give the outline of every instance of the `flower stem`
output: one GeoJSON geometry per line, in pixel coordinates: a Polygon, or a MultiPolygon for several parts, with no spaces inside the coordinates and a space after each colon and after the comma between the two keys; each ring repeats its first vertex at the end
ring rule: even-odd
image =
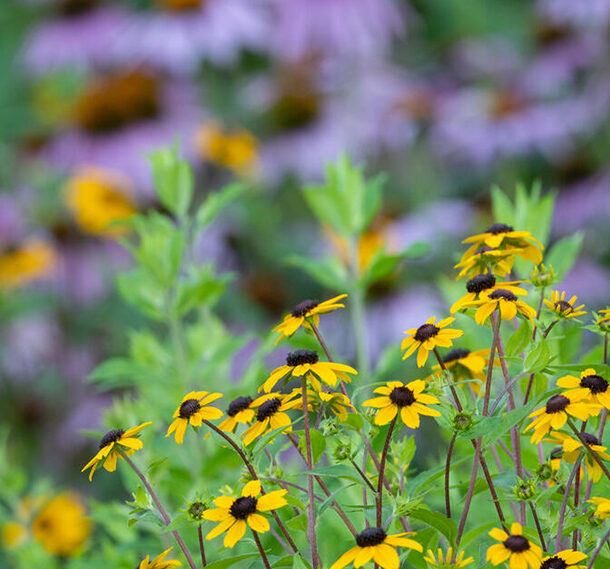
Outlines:
{"type": "Polygon", "coordinates": [[[269,561],[256,531],[252,531],[253,536],[260,553],[264,563],[266,569],[271,569],[271,567],[269,561]]]}
{"type": "Polygon", "coordinates": [[[470,482],[461,518],[460,519],[456,541],[456,552],[458,548],[463,534],[467,517],[474,492],[479,463],[479,459],[481,455],[482,436],[475,442],[475,454],[470,482]]]}
{"type": "Polygon", "coordinates": [[[565,487],[563,499],[560,510],[557,534],[555,542],[555,553],[559,552],[561,549],[562,531],[565,518],[566,509],[572,483],[577,473],[580,469],[581,459],[580,455],[575,463],[565,487]]]}
{"type": "Polygon", "coordinates": [[[552,329],[559,321],[558,319],[552,322],[543,333],[543,337],[545,340],[552,329]]]}
{"type": "MultiPolygon", "coordinates": [[[[449,383],[449,387],[452,393],[454,399],[454,403],[456,408],[460,413],[462,411],[462,407],[457,393],[455,387],[453,383],[449,383]]],[[[445,364],[439,354],[436,347],[434,346],[433,351],[438,362],[442,370],[446,372],[447,370],[445,364]]]]}
{"type": "Polygon", "coordinates": [[[314,333],[328,360],[328,361],[332,362],[333,360],[328,348],[319,331],[317,327],[313,321],[308,321],[314,333]]]}
{"type": "Polygon", "coordinates": [[[381,457],[380,464],[376,500],[376,519],[377,527],[382,527],[382,506],[383,484],[385,472],[385,466],[390,443],[397,417],[396,415],[390,424],[381,457]]]}
{"type": "MultiPolygon", "coordinates": [[[[529,379],[525,395],[524,402],[525,406],[527,404],[530,396],[533,384],[534,374],[535,373],[531,373],[529,379]]],[[[540,298],[536,315],[536,320],[539,319],[544,299],[545,287],[542,287],[541,290],[540,298]]],[[[535,324],[533,329],[532,336],[532,340],[535,340],[538,328],[535,324]]]]}
{"type": "Polygon", "coordinates": [[[592,569],[595,561],[597,557],[604,545],[606,541],[610,540],[610,528],[603,537],[591,556],[588,564],[586,569],[592,569]]]}
{"type": "Polygon", "coordinates": [[[577,436],[583,446],[586,450],[589,455],[596,461],[604,473],[606,477],[610,480],[610,472],[604,464],[598,455],[592,450],[587,442],[582,435],[574,425],[569,418],[567,420],[568,424],[572,430],[577,436]]]}
{"type": "Polygon", "coordinates": [[[375,488],[370,481],[367,476],[354,460],[350,458],[351,463],[357,471],[369,488],[374,492],[376,492],[375,488]]]}
{"type": "Polygon", "coordinates": [[[451,509],[449,488],[450,482],[450,473],[451,461],[453,450],[457,436],[457,432],[454,432],[450,441],[449,446],[447,451],[447,455],[445,467],[444,482],[445,496],[446,514],[447,518],[451,518],[451,509]]]}
{"type": "MultiPolygon", "coordinates": [[[[121,451],[122,456],[134,471],[144,485],[154,502],[161,516],[165,526],[169,526],[171,520],[149,482],[141,471],[129,457],[127,454],[121,451]]],[[[191,569],[196,569],[196,566],[185,544],[177,530],[172,530],[171,532],[182,551],[191,569]]]]}
{"type": "Polygon", "coordinates": [[[546,551],[547,549],[539,519],[534,504],[530,501],[528,501],[529,506],[532,514],[543,550],[546,551]]]}
{"type": "Polygon", "coordinates": [[[200,551],[202,564],[203,567],[206,567],[207,563],[205,553],[203,537],[201,525],[199,525],[198,528],[198,535],[200,551]]]}

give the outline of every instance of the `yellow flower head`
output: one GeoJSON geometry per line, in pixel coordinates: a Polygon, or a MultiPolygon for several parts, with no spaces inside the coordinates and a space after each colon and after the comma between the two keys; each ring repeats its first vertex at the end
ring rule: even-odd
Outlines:
{"type": "Polygon", "coordinates": [[[516,231],[510,226],[500,223],[496,223],[491,226],[483,233],[469,237],[462,242],[465,243],[472,243],[472,245],[465,255],[471,254],[481,247],[485,246],[495,249],[499,248],[504,249],[514,249],[516,254],[524,259],[532,262],[537,265],[541,263],[544,246],[527,231],[516,231]]]}
{"type": "Polygon", "coordinates": [[[89,476],[90,482],[97,467],[101,463],[106,470],[113,473],[116,469],[117,458],[122,458],[123,453],[130,455],[143,447],[143,442],[135,436],[143,429],[153,423],[149,421],[137,426],[126,430],[118,429],[112,430],[106,433],[101,440],[99,446],[99,450],[95,456],[84,466],[81,472],[91,468],[89,476]]]}
{"type": "Polygon", "coordinates": [[[414,535],[414,532],[405,532],[391,535],[387,535],[383,528],[369,527],[356,536],[356,546],[345,552],[329,569],[343,569],[346,565],[353,563],[355,567],[360,567],[368,562],[373,561],[384,569],[399,569],[400,562],[396,547],[406,547],[420,552],[424,551],[420,543],[403,536],[414,535]]]}
{"type": "Polygon", "coordinates": [[[24,286],[45,276],[50,272],[56,262],[56,255],[53,249],[43,241],[35,238],[30,238],[18,246],[0,252],[0,289],[10,289],[24,286]]]}
{"type": "Polygon", "coordinates": [[[523,281],[516,281],[497,283],[495,276],[490,273],[485,273],[476,276],[469,280],[466,285],[467,293],[452,305],[450,312],[453,314],[461,309],[469,307],[473,301],[479,300],[484,293],[488,294],[498,289],[507,290],[514,295],[528,295],[526,290],[517,286],[515,286],[523,281]]]}
{"type": "Polygon", "coordinates": [[[227,432],[234,432],[235,429],[238,423],[243,424],[248,424],[253,420],[256,414],[255,410],[252,408],[253,400],[250,396],[243,396],[237,398],[230,403],[226,411],[227,417],[219,426],[220,429],[227,432]]]}
{"type": "Polygon", "coordinates": [[[348,365],[334,362],[323,362],[319,361],[317,352],[309,350],[302,349],[288,353],[286,360],[286,365],[281,366],[272,371],[270,375],[259,389],[259,391],[270,392],[279,380],[285,377],[305,377],[313,388],[317,390],[321,390],[321,385],[320,380],[334,388],[338,379],[348,383],[351,379],[348,374],[355,374],[359,373],[355,369],[348,365]]]}
{"type": "Polygon", "coordinates": [[[596,323],[599,326],[603,326],[610,322],[610,309],[604,309],[599,311],[598,316],[596,323]]]}
{"type": "Polygon", "coordinates": [[[28,532],[26,528],[23,524],[12,521],[2,524],[1,535],[1,542],[3,547],[8,550],[18,547],[20,545],[26,540],[28,532]]]}
{"type": "Polygon", "coordinates": [[[529,415],[530,418],[537,417],[526,428],[524,432],[534,428],[534,432],[531,438],[532,443],[537,444],[552,429],[558,430],[566,424],[569,415],[573,416],[581,420],[586,421],[591,415],[596,416],[599,414],[600,406],[591,404],[586,401],[583,396],[576,396],[572,394],[564,394],[562,395],[555,395],[550,398],[544,407],[535,411],[529,415]]]}
{"type": "Polygon", "coordinates": [[[472,563],[474,559],[471,557],[464,559],[465,554],[462,550],[453,560],[453,548],[449,546],[445,557],[443,557],[443,551],[439,548],[437,551],[438,558],[436,558],[432,550],[428,549],[427,554],[423,559],[431,566],[440,569],[460,569],[472,563]]]}
{"type": "MultiPolygon", "coordinates": [[[[590,480],[597,483],[601,478],[603,473],[602,469],[595,459],[591,458],[588,452],[586,452],[581,441],[577,438],[561,432],[551,432],[549,442],[562,445],[562,450],[560,459],[564,459],[568,464],[574,464],[583,451],[585,452],[584,458],[590,480]]],[[[610,460],[610,456],[604,452],[608,449],[601,445],[597,437],[589,433],[582,432],[581,435],[587,443],[587,447],[600,458],[604,460],[610,460]]],[[[581,477],[584,475],[581,467],[581,477]]]]}
{"type": "MultiPolygon", "coordinates": [[[[451,370],[457,380],[470,379],[476,379],[483,380],[485,376],[483,371],[488,363],[490,350],[488,349],[473,351],[461,348],[457,348],[448,352],[442,359],[446,369],[451,370]]],[[[433,366],[432,370],[441,370],[440,364],[433,366]]]]}
{"type": "Polygon", "coordinates": [[[453,267],[461,269],[456,280],[468,275],[472,278],[484,273],[488,273],[490,269],[498,276],[504,277],[511,272],[514,262],[514,256],[518,250],[514,249],[493,249],[489,247],[481,247],[476,249],[470,248],[462,257],[460,261],[453,267]]]}
{"type": "Polygon", "coordinates": [[[203,420],[212,420],[220,418],[223,414],[221,410],[210,405],[214,401],[222,397],[222,393],[210,393],[206,391],[192,391],[185,395],[180,405],[173,414],[174,421],[170,425],[166,434],[166,438],[175,432],[175,439],[178,444],[182,444],[188,423],[197,428],[201,425],[203,420]]]}
{"type": "Polygon", "coordinates": [[[582,561],[587,558],[587,554],[571,550],[563,550],[543,559],[539,569],[554,569],[558,568],[563,569],[570,567],[573,569],[585,569],[585,565],[577,565],[582,561]]]}
{"type": "Polygon", "coordinates": [[[208,162],[227,168],[239,175],[251,175],[255,169],[258,161],[258,143],[255,137],[249,132],[245,130],[236,130],[232,132],[225,130],[219,125],[215,123],[210,123],[200,128],[196,135],[195,142],[196,147],[201,157],[208,162]]]}
{"type": "Polygon", "coordinates": [[[452,340],[464,335],[462,330],[446,328],[456,319],[452,317],[445,318],[437,323],[434,316],[425,321],[427,322],[415,329],[409,329],[404,333],[408,335],[401,343],[401,350],[406,350],[403,359],[406,359],[418,349],[417,360],[417,366],[420,367],[424,366],[427,360],[429,352],[433,350],[435,346],[446,347],[452,347],[452,340]]]}
{"type": "MultiPolygon", "coordinates": [[[[347,420],[349,411],[355,411],[348,397],[342,393],[338,392],[326,391],[324,388],[319,391],[311,389],[307,389],[308,407],[308,411],[316,411],[323,406],[327,408],[342,421],[347,420]]],[[[299,388],[295,388],[292,393],[296,397],[300,397],[299,403],[294,409],[302,409],[302,390],[299,388]]]]}
{"type": "Polygon", "coordinates": [[[601,519],[605,519],[610,517],[610,499],[602,497],[594,497],[587,501],[593,504],[597,507],[593,515],[601,519]]]}
{"type": "Polygon", "coordinates": [[[220,522],[214,529],[207,534],[206,539],[210,540],[225,532],[224,546],[231,548],[244,536],[248,525],[253,532],[264,533],[270,530],[270,525],[266,518],[259,513],[275,510],[286,505],[287,501],[284,497],[286,490],[278,490],[267,493],[259,497],[261,493],[261,484],[259,480],[252,480],[243,487],[240,498],[234,498],[227,496],[221,496],[215,499],[214,503],[217,507],[203,512],[203,518],[212,521],[220,522]]]}
{"type": "Polygon", "coordinates": [[[488,548],[486,556],[486,560],[496,566],[510,559],[510,569],[529,569],[540,569],[540,565],[542,557],[542,551],[540,547],[532,543],[522,535],[522,529],[521,525],[517,523],[513,523],[511,527],[511,533],[509,534],[502,529],[494,528],[488,533],[491,537],[501,542],[488,548]]]}
{"type": "Polygon", "coordinates": [[[65,190],[66,201],[75,218],[78,225],[84,232],[105,237],[116,237],[126,233],[126,228],[118,226],[109,226],[114,222],[127,220],[136,214],[137,210],[129,195],[129,182],[122,176],[116,173],[94,168],[84,168],[79,171],[67,182],[65,190]]]}
{"type": "Polygon", "coordinates": [[[579,306],[575,306],[575,302],[577,301],[577,296],[572,296],[568,302],[565,299],[566,294],[564,290],[560,295],[559,291],[552,291],[551,296],[551,300],[545,299],[543,300],[548,309],[550,310],[560,317],[568,319],[573,318],[586,314],[586,310],[581,310],[584,308],[584,304],[579,306]]]}
{"type": "Polygon", "coordinates": [[[590,403],[598,404],[610,410],[610,386],[608,381],[596,373],[595,369],[589,368],[581,372],[580,378],[571,375],[567,375],[557,380],[557,386],[570,389],[565,394],[572,394],[578,397],[589,397],[590,403]]]}
{"type": "Polygon", "coordinates": [[[265,394],[256,399],[252,404],[252,408],[256,410],[256,420],[242,435],[245,445],[249,445],[252,441],[270,431],[284,427],[284,431],[290,431],[292,422],[286,411],[297,408],[302,402],[297,391],[286,395],[276,393],[265,394]]]}
{"type": "Polygon", "coordinates": [[[35,539],[40,542],[48,553],[65,557],[70,557],[76,554],[90,534],[92,525],[90,520],[85,516],[85,508],[80,499],[72,493],[64,493],[57,496],[45,504],[34,520],[32,526],[32,532],[35,539]]]}
{"type": "Polygon", "coordinates": [[[278,332],[279,336],[276,341],[276,346],[282,338],[289,337],[297,331],[300,326],[311,330],[309,319],[313,322],[314,326],[319,327],[319,315],[331,312],[345,306],[338,301],[348,296],[347,294],[342,294],[322,302],[311,300],[306,300],[298,304],[291,313],[285,316],[282,322],[272,329],[273,331],[278,332]]]}
{"type": "Polygon", "coordinates": [[[399,412],[403,422],[407,427],[415,429],[420,425],[420,415],[435,416],[441,416],[440,412],[426,405],[441,403],[435,396],[423,393],[426,384],[423,380],[418,379],[407,384],[397,381],[388,381],[385,385],[373,391],[382,395],[363,402],[363,406],[378,408],[375,418],[375,425],[385,425],[392,421],[399,412]]]}
{"type": "Polygon", "coordinates": [[[180,561],[174,560],[165,560],[165,558],[169,553],[172,549],[172,546],[164,551],[150,562],[148,554],[145,559],[138,565],[136,569],[166,569],[172,567],[177,567],[182,565],[180,561]]]}
{"type": "Polygon", "coordinates": [[[468,303],[467,306],[479,306],[474,317],[477,324],[483,325],[489,316],[498,308],[502,319],[509,320],[513,318],[519,313],[526,317],[531,321],[536,315],[536,311],[524,302],[519,300],[517,296],[510,290],[503,288],[496,288],[495,290],[482,292],[479,300],[468,303]]]}

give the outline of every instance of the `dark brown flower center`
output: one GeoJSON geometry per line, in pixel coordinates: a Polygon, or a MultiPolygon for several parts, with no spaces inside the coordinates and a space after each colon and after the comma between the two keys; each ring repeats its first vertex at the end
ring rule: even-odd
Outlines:
{"type": "Polygon", "coordinates": [[[494,275],[490,273],[484,273],[476,276],[467,282],[466,287],[467,291],[471,293],[473,292],[478,293],[484,290],[491,288],[496,284],[496,280],[494,275]]]}
{"type": "Polygon", "coordinates": [[[406,387],[402,386],[403,387],[397,387],[393,389],[389,396],[390,400],[399,407],[403,407],[411,405],[416,401],[414,394],[412,390],[406,387]]]}
{"type": "Polygon", "coordinates": [[[227,414],[229,417],[233,417],[238,414],[238,413],[247,409],[253,401],[251,397],[247,396],[245,397],[239,397],[232,401],[229,405],[227,410],[227,414]]]}
{"type": "Polygon", "coordinates": [[[315,300],[305,300],[295,306],[292,312],[292,316],[296,317],[300,317],[304,316],[313,309],[318,306],[319,302],[315,300]]]}
{"type": "Polygon", "coordinates": [[[446,354],[443,358],[443,363],[447,363],[459,360],[466,357],[470,354],[470,350],[457,348],[452,350],[446,354]]]}
{"type": "Polygon", "coordinates": [[[589,375],[582,378],[580,382],[580,386],[588,389],[594,394],[606,392],[608,390],[609,384],[607,380],[598,375],[589,375]]]}
{"type": "Polygon", "coordinates": [[[564,411],[567,406],[570,402],[568,398],[562,395],[554,395],[547,401],[546,408],[546,413],[549,414],[558,413],[564,411]]]}
{"type": "Polygon", "coordinates": [[[119,440],[123,435],[125,431],[121,429],[115,429],[117,430],[112,430],[106,433],[101,440],[99,444],[99,448],[101,449],[106,446],[119,440]]]}
{"type": "Polygon", "coordinates": [[[513,552],[517,553],[525,551],[529,549],[530,545],[527,539],[520,535],[510,535],[507,540],[503,542],[504,546],[513,552]]]}
{"type": "Polygon", "coordinates": [[[196,412],[200,409],[200,402],[195,399],[188,399],[182,403],[179,409],[179,417],[185,419],[189,418],[196,412]]]}
{"type": "Polygon", "coordinates": [[[493,300],[503,299],[505,300],[514,302],[518,300],[517,296],[511,292],[505,289],[497,289],[493,291],[493,292],[489,294],[489,298],[493,300]]]}
{"type": "Polygon", "coordinates": [[[570,312],[574,309],[573,308],[571,304],[563,300],[561,300],[556,302],[554,306],[560,310],[562,312],[566,311],[570,312]]]}
{"type": "Polygon", "coordinates": [[[540,569],[566,569],[568,566],[566,562],[562,559],[556,556],[554,556],[542,562],[540,569]]]}
{"type": "Polygon", "coordinates": [[[563,454],[563,450],[561,447],[557,447],[551,451],[550,456],[551,459],[558,459],[562,458],[563,454]]]}
{"type": "Polygon", "coordinates": [[[76,17],[86,13],[92,9],[97,4],[97,0],[60,0],[59,4],[57,7],[57,11],[61,17],[67,18],[76,17]]]}
{"type": "Polygon", "coordinates": [[[257,416],[256,417],[258,422],[263,421],[269,417],[277,412],[281,405],[281,399],[277,398],[273,398],[266,401],[258,408],[257,416]]]}
{"type": "Polygon", "coordinates": [[[500,223],[496,223],[492,225],[487,229],[486,233],[498,234],[502,233],[506,233],[514,231],[514,228],[508,225],[500,223]]]}
{"type": "Polygon", "coordinates": [[[418,328],[414,336],[415,340],[419,342],[423,342],[437,335],[437,334],[441,329],[432,324],[424,324],[418,328]]]}
{"type": "Polygon", "coordinates": [[[584,432],[581,432],[581,437],[586,441],[587,445],[591,446],[592,445],[598,445],[601,443],[600,442],[597,437],[592,434],[584,432]]]}
{"type": "Polygon", "coordinates": [[[359,547],[372,547],[383,543],[387,536],[385,531],[381,528],[375,527],[366,528],[366,529],[356,536],[356,542],[359,547]]]}
{"type": "Polygon", "coordinates": [[[287,365],[293,367],[303,364],[314,364],[318,362],[318,354],[314,351],[304,349],[300,349],[289,353],[287,356],[286,361],[287,365]]]}
{"type": "Polygon", "coordinates": [[[241,497],[236,499],[233,503],[230,508],[230,514],[235,518],[239,520],[244,520],[250,515],[256,512],[257,503],[257,499],[253,497],[241,497]]]}

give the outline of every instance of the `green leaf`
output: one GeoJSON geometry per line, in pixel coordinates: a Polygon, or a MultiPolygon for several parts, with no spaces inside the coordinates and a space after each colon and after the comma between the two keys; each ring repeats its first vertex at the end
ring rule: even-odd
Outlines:
{"type": "Polygon", "coordinates": [[[147,371],[137,364],[126,358],[112,358],[102,363],[89,374],[86,379],[90,382],[99,384],[105,388],[112,389],[119,387],[127,387],[135,384],[134,378],[147,375],[147,371]]]}
{"type": "Polygon", "coordinates": [[[515,225],[515,214],[513,204],[507,196],[498,186],[491,187],[492,209],[493,217],[496,222],[501,222],[510,225],[515,225]]]}
{"type": "Polygon", "coordinates": [[[291,255],[285,259],[287,263],[299,268],[304,271],[315,280],[326,287],[336,291],[342,291],[346,289],[348,284],[348,275],[346,269],[337,259],[329,258],[321,260],[311,259],[297,255],[291,255]]]}
{"type": "MultiPolygon", "coordinates": [[[[324,436],[318,431],[314,429],[310,429],[310,437],[312,453],[313,463],[319,462],[326,448],[326,440],[324,436]]],[[[303,441],[305,438],[303,436],[303,441]]]]}
{"type": "Polygon", "coordinates": [[[248,187],[241,183],[233,183],[216,192],[210,194],[199,208],[196,214],[196,223],[198,228],[203,228],[213,221],[220,212],[232,202],[242,195],[248,187]]]}
{"type": "Polygon", "coordinates": [[[252,553],[238,555],[229,557],[207,564],[206,569],[226,569],[239,562],[247,559],[260,558],[260,552],[252,553]]]}
{"type": "Polygon", "coordinates": [[[308,561],[304,559],[301,555],[297,553],[297,554],[294,555],[292,566],[293,569],[311,569],[311,566],[308,561]]]}
{"type": "Polygon", "coordinates": [[[154,187],[163,205],[175,215],[181,218],[185,216],[190,206],[193,193],[194,183],[192,170],[188,161],[178,158],[178,151],[176,147],[172,147],[152,152],[149,157],[152,164],[154,187]]]}
{"type": "Polygon", "coordinates": [[[528,373],[533,373],[542,371],[548,364],[551,358],[550,350],[547,341],[541,336],[529,351],[524,361],[524,371],[528,373]]]}
{"type": "Polygon", "coordinates": [[[532,332],[529,323],[530,322],[524,319],[519,327],[510,337],[506,345],[505,351],[508,356],[515,356],[523,351],[531,341],[532,332]]]}
{"type": "Polygon", "coordinates": [[[434,512],[423,509],[415,509],[410,513],[410,517],[420,520],[438,531],[453,545],[457,535],[457,528],[454,520],[438,512],[434,512]]]}
{"type": "Polygon", "coordinates": [[[584,236],[582,232],[578,232],[574,234],[563,238],[557,241],[552,247],[545,259],[544,263],[553,267],[558,282],[562,280],[565,275],[572,267],[578,256],[582,246],[584,236]]]}

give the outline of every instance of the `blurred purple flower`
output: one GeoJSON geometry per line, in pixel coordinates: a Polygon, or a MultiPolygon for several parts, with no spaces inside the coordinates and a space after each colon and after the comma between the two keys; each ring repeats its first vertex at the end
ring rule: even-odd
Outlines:
{"type": "Polygon", "coordinates": [[[0,250],[5,247],[13,244],[23,236],[25,228],[25,222],[21,208],[15,196],[3,192],[0,196],[0,250]]]}
{"type": "Polygon", "coordinates": [[[607,26],[610,21],[610,0],[588,0],[584,1],[564,0],[538,0],[538,9],[540,14],[556,24],[567,24],[589,28],[603,28],[607,26]]]}
{"type": "MultiPolygon", "coordinates": [[[[578,295],[579,302],[584,302],[589,311],[591,306],[608,306],[608,292],[610,289],[610,271],[606,268],[588,258],[580,258],[565,277],[558,289],[569,291],[569,293],[578,295]]],[[[586,315],[583,319],[589,319],[586,315]]]]}

